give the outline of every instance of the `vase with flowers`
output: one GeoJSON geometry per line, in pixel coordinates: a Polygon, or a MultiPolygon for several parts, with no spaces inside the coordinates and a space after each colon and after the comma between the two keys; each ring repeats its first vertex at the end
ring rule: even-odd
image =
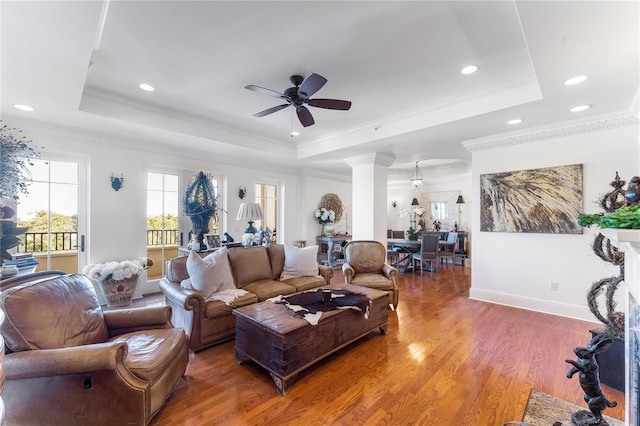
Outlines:
{"type": "Polygon", "coordinates": [[[104,263],[90,264],[85,266],[83,270],[83,274],[98,282],[107,302],[107,306],[121,306],[130,304],[138,283],[138,279],[141,273],[153,265],[153,260],[149,258],[141,258],[132,260],[126,260],[118,262],[113,261],[104,263]]]}
{"type": "Polygon", "coordinates": [[[335,219],[335,213],[333,210],[329,210],[323,207],[321,207],[315,212],[315,216],[318,221],[322,226],[322,230],[321,235],[326,236],[333,236],[333,222],[335,219]]]}

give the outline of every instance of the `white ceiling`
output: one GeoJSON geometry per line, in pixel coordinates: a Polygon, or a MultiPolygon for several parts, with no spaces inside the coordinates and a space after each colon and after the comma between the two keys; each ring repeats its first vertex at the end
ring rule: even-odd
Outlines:
{"type": "Polygon", "coordinates": [[[447,166],[466,170],[472,156],[460,142],[548,126],[575,119],[587,121],[603,115],[629,112],[637,101],[639,82],[639,6],[637,1],[411,1],[314,1],[108,1],[1,1],[1,112],[4,118],[40,122],[131,140],[135,144],[171,149],[237,164],[269,164],[271,168],[292,167],[349,176],[351,171],[343,158],[379,152],[397,159],[391,171],[399,179],[408,179],[416,160],[422,168],[447,166]],[[251,115],[281,103],[279,99],[243,89],[249,83],[281,92],[291,86],[289,75],[299,74],[305,77],[315,72],[329,81],[314,97],[352,100],[351,111],[335,111],[309,107],[317,124],[303,129],[289,108],[259,119],[251,115]],[[590,77],[577,86],[564,86],[565,79],[582,74],[590,77]],[[479,65],[479,72],[465,76],[459,72],[467,64],[479,65]],[[594,107],[578,114],[569,111],[570,107],[588,103],[594,107]],[[137,87],[142,81],[154,85],[156,92],[144,92],[137,87]],[[36,109],[32,112],[16,111],[13,104],[28,104],[36,109]],[[518,117],[525,121],[515,126],[505,122],[518,117]],[[289,137],[293,125],[301,136],[289,137]]]}

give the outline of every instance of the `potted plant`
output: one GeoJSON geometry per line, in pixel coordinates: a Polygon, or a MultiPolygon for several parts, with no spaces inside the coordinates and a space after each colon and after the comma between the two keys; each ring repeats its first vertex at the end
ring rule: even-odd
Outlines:
{"type": "Polygon", "coordinates": [[[18,202],[20,194],[28,194],[28,187],[32,180],[28,166],[33,164],[29,160],[40,156],[39,151],[31,145],[32,141],[21,135],[19,130],[3,125],[0,129],[0,173],[0,260],[8,260],[12,258],[8,250],[18,246],[20,240],[19,236],[26,232],[27,228],[17,227],[14,219],[16,213],[15,209],[18,202]]]}
{"type": "Polygon", "coordinates": [[[183,199],[183,208],[185,215],[191,219],[192,225],[192,236],[191,249],[197,251],[206,251],[207,247],[203,236],[209,232],[209,224],[212,218],[216,218],[217,206],[217,200],[213,186],[211,182],[211,176],[201,171],[193,180],[186,190],[183,199]]]}
{"type": "Polygon", "coordinates": [[[98,281],[105,297],[108,306],[121,306],[130,304],[134,293],[138,284],[138,279],[141,273],[153,265],[153,260],[149,258],[138,258],[140,259],[128,260],[117,262],[114,261],[110,262],[86,265],[83,269],[83,273],[93,280],[98,281]]]}

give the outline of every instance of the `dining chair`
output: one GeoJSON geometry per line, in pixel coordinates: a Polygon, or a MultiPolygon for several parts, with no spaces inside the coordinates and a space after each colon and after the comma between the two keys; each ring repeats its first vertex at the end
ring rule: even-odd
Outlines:
{"type": "Polygon", "coordinates": [[[400,231],[393,230],[392,233],[392,237],[395,239],[405,239],[405,231],[400,230],[400,231]]]}
{"type": "Polygon", "coordinates": [[[451,263],[455,266],[454,257],[456,251],[456,247],[458,239],[458,234],[455,232],[449,232],[447,236],[446,244],[443,244],[443,248],[440,252],[440,262],[444,261],[448,264],[447,259],[451,259],[451,263]]]}
{"type": "Polygon", "coordinates": [[[419,252],[413,254],[412,256],[414,263],[414,271],[415,269],[415,264],[418,260],[420,263],[420,267],[421,275],[423,275],[423,266],[426,261],[430,264],[430,271],[432,274],[436,270],[439,259],[439,236],[432,234],[423,234],[421,237],[421,247],[419,252]]]}

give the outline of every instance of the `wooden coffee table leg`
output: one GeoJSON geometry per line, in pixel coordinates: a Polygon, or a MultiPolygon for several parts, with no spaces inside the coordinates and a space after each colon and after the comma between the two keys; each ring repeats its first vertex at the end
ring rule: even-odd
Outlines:
{"type": "Polygon", "coordinates": [[[239,366],[240,365],[250,360],[251,359],[242,353],[236,350],[236,362],[239,366]]]}
{"type": "Polygon", "coordinates": [[[277,390],[280,395],[284,396],[288,394],[291,388],[292,383],[294,382],[297,377],[297,373],[286,378],[282,378],[278,376],[271,372],[269,373],[274,381],[277,390]]]}

